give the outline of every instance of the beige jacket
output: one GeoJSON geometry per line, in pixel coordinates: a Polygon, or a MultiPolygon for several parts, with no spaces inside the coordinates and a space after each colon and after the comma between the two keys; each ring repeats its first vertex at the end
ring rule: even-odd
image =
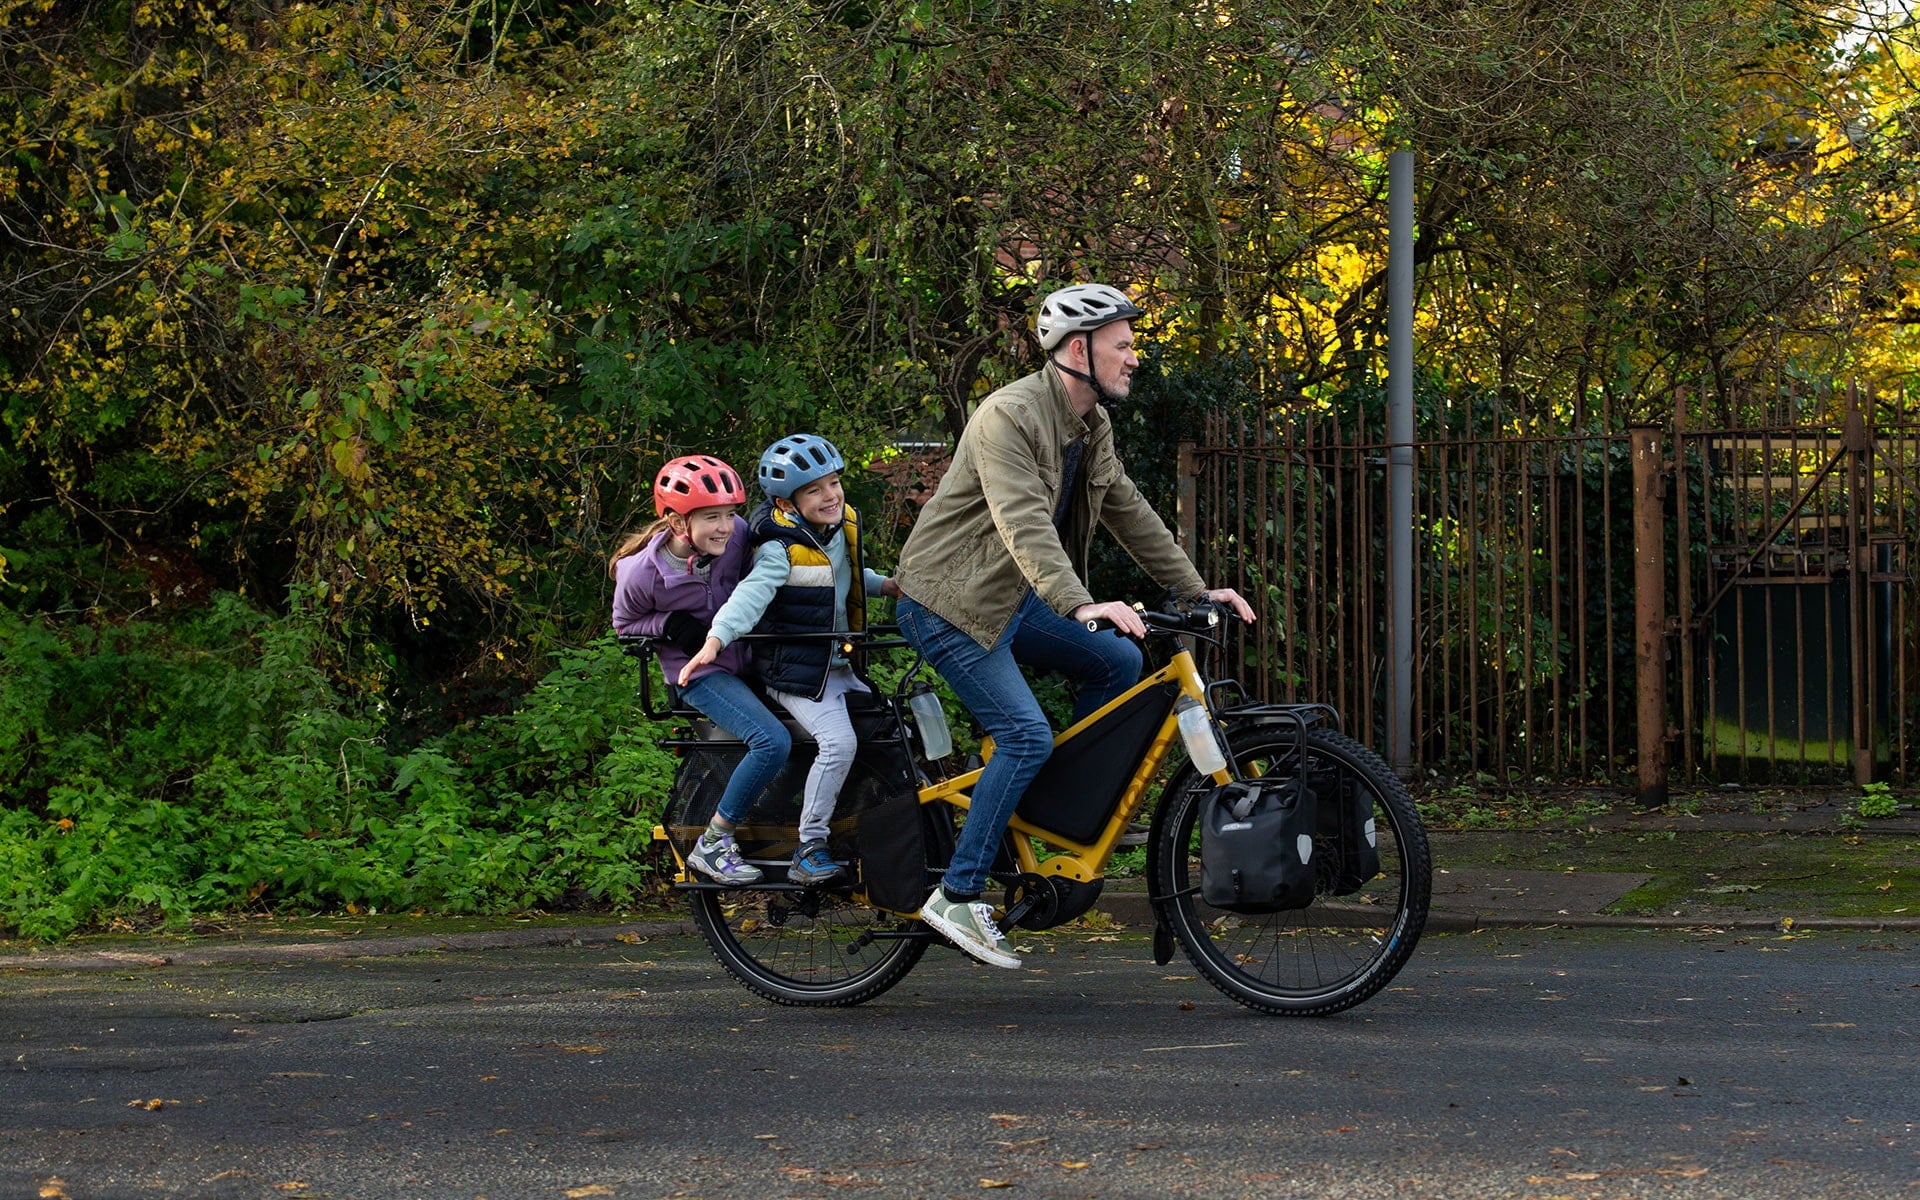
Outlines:
{"type": "Polygon", "coordinates": [[[1065,615],[1094,600],[1084,583],[1094,528],[1104,524],[1156,583],[1189,596],[1203,590],[1203,581],[1165,524],[1126,475],[1115,452],[1112,428],[1105,411],[1097,406],[1085,421],[1073,411],[1058,372],[1051,364],[996,391],[983,401],[964,429],[951,466],[907,537],[895,577],[903,592],[990,649],[997,644],[1030,586],[1055,612],[1065,615]],[[1058,533],[1051,519],[1062,484],[1063,451],[1079,436],[1088,438],[1081,463],[1083,487],[1058,533]]]}

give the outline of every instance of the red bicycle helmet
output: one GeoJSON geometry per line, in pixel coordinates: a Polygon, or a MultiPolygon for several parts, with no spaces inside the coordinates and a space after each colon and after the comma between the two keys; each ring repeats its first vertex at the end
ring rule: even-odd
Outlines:
{"type": "Polygon", "coordinates": [[[670,511],[685,515],[704,507],[743,504],[747,496],[737,472],[720,460],[708,455],[689,455],[669,461],[658,472],[654,486],[655,510],[663,516],[670,511]]]}

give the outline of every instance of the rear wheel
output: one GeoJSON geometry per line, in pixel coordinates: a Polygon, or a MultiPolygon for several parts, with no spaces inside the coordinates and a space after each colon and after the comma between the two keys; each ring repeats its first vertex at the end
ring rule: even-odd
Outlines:
{"type": "MultiPolygon", "coordinates": [[[[797,840],[797,807],[769,802],[759,804],[735,834],[743,854],[762,869],[767,887],[692,888],[685,891],[696,927],[723,968],[755,994],[781,1004],[828,1007],[858,1004],[883,993],[903,979],[924,954],[929,936],[919,921],[871,906],[862,893],[847,887],[796,888],[785,884],[786,871],[797,840]]],[[[668,804],[670,835],[683,847],[704,828],[740,755],[697,751],[684,759],[668,804]]],[[[843,791],[843,799],[865,783],[858,771],[843,791]]]]}
{"type": "Polygon", "coordinates": [[[741,983],[763,997],[781,1004],[828,1007],[858,1004],[885,992],[905,977],[925,951],[928,935],[917,922],[871,907],[847,890],[779,890],[748,887],[689,891],[695,925],[722,966],[741,983]]]}
{"type": "MultiPolygon", "coordinates": [[[[1231,914],[1205,905],[1200,896],[1200,803],[1214,784],[1187,765],[1170,782],[1156,811],[1150,855],[1155,913],[1202,975],[1234,1000],[1262,1012],[1302,1016],[1328,1015],[1364,1002],[1388,983],[1409,958],[1425,925],[1430,898],[1431,864],[1426,836],[1406,788],[1377,755],[1349,737],[1327,730],[1313,730],[1305,739],[1306,768],[1318,791],[1341,780],[1372,809],[1380,870],[1356,888],[1324,871],[1314,901],[1306,908],[1259,915],[1231,914]]],[[[1241,778],[1299,773],[1302,748],[1297,728],[1258,725],[1236,731],[1230,739],[1241,778]]],[[[1339,862],[1337,849],[1316,839],[1315,856],[1319,862],[1339,862]]]]}

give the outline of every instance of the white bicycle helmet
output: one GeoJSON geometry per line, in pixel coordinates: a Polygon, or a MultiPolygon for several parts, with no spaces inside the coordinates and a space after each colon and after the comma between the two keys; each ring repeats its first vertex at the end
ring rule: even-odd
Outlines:
{"type": "Polygon", "coordinates": [[[1120,290],[1104,284],[1086,283],[1070,285],[1050,294],[1041,304],[1037,320],[1037,333],[1042,349],[1049,354],[1072,333],[1091,331],[1118,320],[1131,320],[1144,315],[1144,311],[1138,307],[1120,290]]]}

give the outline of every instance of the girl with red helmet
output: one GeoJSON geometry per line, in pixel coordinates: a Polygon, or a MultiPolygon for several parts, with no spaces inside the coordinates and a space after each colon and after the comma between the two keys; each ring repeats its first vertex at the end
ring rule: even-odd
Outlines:
{"type": "Polygon", "coordinates": [[[732,834],[759,794],[783,769],[791,748],[791,736],[742,678],[749,664],[745,646],[737,644],[685,671],[705,642],[712,619],[747,572],[751,561],[747,525],[735,511],[747,498],[739,475],[723,461],[705,454],[675,458],[660,469],[653,489],[658,520],[645,530],[626,539],[608,568],[615,581],[613,621],[616,632],[657,637],[656,652],[666,679],[681,679],[680,694],[687,702],[746,744],[747,754],[732,775],[709,824],[687,859],[689,868],[722,883],[745,884],[759,881],[763,873],[740,856],[732,834]]]}

